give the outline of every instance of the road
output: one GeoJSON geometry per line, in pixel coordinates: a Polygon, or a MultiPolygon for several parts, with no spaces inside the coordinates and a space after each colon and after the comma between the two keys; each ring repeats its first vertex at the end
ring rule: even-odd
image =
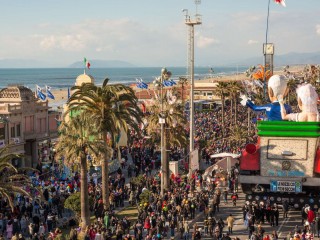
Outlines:
{"type": "MultiPolygon", "coordinates": [[[[232,206],[230,195],[228,197],[228,203],[224,204],[222,199],[220,206],[220,212],[216,213],[215,218],[217,219],[221,218],[225,221],[227,217],[231,214],[235,217],[235,222],[233,230],[233,234],[229,235],[232,237],[237,237],[243,240],[248,239],[248,231],[244,225],[242,211],[242,207],[245,203],[245,195],[241,192],[238,193],[239,198],[237,201],[237,207],[232,206]]],[[[282,210],[280,210],[279,226],[272,227],[266,223],[262,225],[265,230],[265,234],[271,234],[275,229],[278,233],[279,239],[284,239],[290,231],[293,231],[296,225],[302,228],[301,221],[301,217],[300,211],[289,210],[288,218],[284,219],[282,217],[282,210]]],[[[213,239],[209,236],[205,236],[203,229],[204,229],[203,224],[205,217],[203,212],[198,212],[194,220],[189,222],[191,235],[193,231],[193,225],[196,223],[202,230],[202,239],[213,239]]],[[[127,168],[123,169],[123,171],[126,176],[126,183],[131,179],[127,177],[127,168]]],[[[128,164],[132,164],[132,159],[129,153],[128,160],[128,164]]],[[[179,234],[177,230],[176,231],[175,239],[179,239],[179,234]]],[[[201,161],[202,168],[204,169],[209,166],[207,166],[201,161]]],[[[227,227],[225,227],[223,233],[225,234],[227,231],[227,227]]],[[[170,236],[163,239],[170,239],[170,236]]],[[[133,234],[133,230],[129,233],[133,234]]]]}
{"type": "MultiPolygon", "coordinates": [[[[232,203],[229,195],[228,203],[226,204],[221,201],[220,208],[220,212],[216,213],[215,217],[217,220],[221,218],[225,221],[227,217],[231,214],[235,217],[235,222],[233,230],[233,234],[230,235],[230,237],[237,237],[243,240],[248,239],[248,231],[244,225],[242,211],[242,207],[245,203],[245,196],[242,192],[238,193],[239,197],[237,201],[237,207],[232,206],[232,203]]],[[[296,225],[302,228],[301,221],[301,217],[300,211],[296,211],[290,210],[289,215],[288,213],[288,218],[284,219],[282,217],[282,209],[280,212],[279,226],[272,227],[266,223],[262,225],[265,230],[265,234],[271,234],[275,229],[278,233],[279,239],[284,239],[290,231],[293,231],[296,225]]],[[[199,213],[193,221],[190,221],[190,228],[192,234],[192,226],[196,223],[202,230],[202,239],[213,239],[209,236],[205,236],[203,229],[204,229],[203,224],[205,217],[203,213],[199,213]]],[[[225,227],[223,233],[225,234],[227,231],[227,227],[225,227]]]]}

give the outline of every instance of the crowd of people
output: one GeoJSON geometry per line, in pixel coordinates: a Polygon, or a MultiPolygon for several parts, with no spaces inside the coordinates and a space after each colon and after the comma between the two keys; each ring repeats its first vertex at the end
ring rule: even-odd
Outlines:
{"type": "MultiPolygon", "coordinates": [[[[214,170],[207,179],[203,179],[202,172],[196,171],[188,178],[172,175],[170,188],[160,197],[160,154],[153,145],[146,144],[144,140],[131,136],[133,141],[129,147],[121,148],[121,167],[110,178],[109,184],[110,192],[110,209],[105,210],[102,201],[101,181],[96,173],[89,175],[88,193],[92,202],[89,209],[96,219],[85,231],[85,240],[100,240],[111,239],[114,235],[117,239],[159,240],[164,238],[199,239],[204,235],[209,236],[213,239],[230,239],[233,232],[234,217],[231,213],[226,219],[218,218],[217,214],[220,210],[221,202],[226,204],[230,199],[236,207],[238,196],[238,164],[230,172],[214,170]],[[127,217],[119,218],[115,212],[125,206],[126,200],[131,205],[138,206],[139,212],[137,220],[133,221],[127,217]],[[204,213],[203,231],[195,224],[190,227],[190,223],[198,213],[204,213]],[[130,180],[142,175],[139,182],[130,180]],[[143,201],[141,195],[147,196],[143,201]]],[[[11,196],[15,201],[13,213],[5,197],[0,199],[0,239],[12,240],[33,239],[62,239],[62,229],[67,228],[71,230],[68,239],[77,239],[80,229],[76,218],[72,212],[64,208],[64,203],[70,194],[80,191],[80,177],[78,172],[71,172],[68,177],[62,179],[57,176],[58,169],[53,167],[51,173],[34,172],[31,176],[34,185],[42,190],[44,199],[41,198],[39,192],[31,192],[36,197],[32,200],[26,196],[18,195],[11,196]]],[[[203,162],[210,163],[210,155],[215,153],[226,152],[240,153],[241,146],[222,138],[222,130],[221,107],[217,106],[216,111],[204,111],[195,113],[195,124],[196,130],[195,139],[196,145],[203,141],[208,142],[201,154],[203,162]]],[[[265,234],[263,224],[267,223],[274,227],[279,225],[279,206],[268,204],[264,205],[248,203],[243,206],[243,220],[248,230],[248,236],[250,240],[263,239],[267,236],[271,239],[277,239],[277,233],[265,234]]],[[[296,229],[292,234],[293,239],[299,239],[295,236],[307,236],[311,230],[315,233],[319,229],[317,220],[312,221],[308,220],[310,225],[302,229],[296,229]]],[[[248,128],[247,113],[239,104],[238,123],[244,128],[248,128]]],[[[231,106],[227,104],[225,108],[225,129],[231,128],[234,123],[231,117],[231,106]]],[[[172,160],[178,160],[185,157],[184,150],[179,148],[173,148],[168,157],[172,160]]],[[[250,128],[250,134],[255,138],[255,128],[253,124],[250,128]]]]}
{"type": "MultiPolygon", "coordinates": [[[[231,104],[227,104],[224,108],[225,113],[224,121],[222,121],[222,111],[221,106],[216,106],[214,110],[210,111],[195,112],[195,142],[199,144],[202,140],[207,143],[203,151],[202,155],[205,160],[209,163],[210,159],[210,155],[218,153],[226,152],[238,154],[247,142],[256,142],[257,137],[256,132],[255,123],[254,119],[260,116],[252,112],[249,123],[249,136],[252,136],[248,140],[239,144],[239,143],[234,142],[227,139],[230,137],[230,131],[234,126],[234,120],[232,112],[231,104]],[[222,128],[225,129],[225,135],[223,136],[222,128]]],[[[248,114],[247,109],[239,104],[238,107],[237,121],[236,125],[240,126],[244,129],[248,129],[248,114]]]]}

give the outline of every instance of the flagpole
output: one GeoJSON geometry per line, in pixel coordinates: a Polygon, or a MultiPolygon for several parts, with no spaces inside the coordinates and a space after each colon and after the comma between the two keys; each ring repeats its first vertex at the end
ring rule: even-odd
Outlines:
{"type": "MultiPolygon", "coordinates": [[[[268,0],[268,4],[267,19],[266,31],[265,40],[265,48],[267,45],[268,41],[268,37],[269,23],[270,7],[270,0],[268,0]]],[[[265,68],[264,73],[264,97],[266,100],[266,73],[265,75],[266,71],[266,63],[267,59],[266,58],[266,54],[264,54],[264,70],[265,68]]]]}

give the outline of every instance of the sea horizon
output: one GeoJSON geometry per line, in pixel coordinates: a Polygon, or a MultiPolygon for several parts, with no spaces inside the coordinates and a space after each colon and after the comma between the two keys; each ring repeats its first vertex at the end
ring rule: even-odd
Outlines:
{"type": "MultiPolygon", "coordinates": [[[[65,89],[73,86],[78,76],[84,73],[84,69],[78,68],[0,68],[0,89],[4,88],[10,85],[22,85],[34,89],[36,84],[43,88],[47,85],[53,90],[65,89]]],[[[116,68],[93,68],[85,70],[86,74],[91,75],[95,80],[95,84],[101,85],[105,78],[109,78],[111,83],[131,84],[136,82],[136,80],[141,78],[144,82],[149,83],[153,82],[155,78],[159,77],[162,67],[132,67],[120,68],[114,67],[116,68]]],[[[249,66],[236,66],[234,67],[217,67],[213,68],[209,67],[195,67],[194,72],[195,80],[218,76],[235,74],[244,72],[249,66]]],[[[167,67],[167,70],[172,72],[172,79],[177,80],[181,77],[187,77],[187,67],[167,67]]]]}

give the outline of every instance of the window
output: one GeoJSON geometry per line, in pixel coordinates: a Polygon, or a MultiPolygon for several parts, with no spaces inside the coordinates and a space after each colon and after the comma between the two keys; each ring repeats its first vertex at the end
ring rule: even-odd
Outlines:
{"type": "Polygon", "coordinates": [[[15,136],[15,127],[13,127],[15,126],[11,127],[11,138],[14,138],[15,136]]]}
{"type": "Polygon", "coordinates": [[[16,125],[16,129],[17,137],[20,137],[21,135],[21,124],[20,123],[16,125]]]}

